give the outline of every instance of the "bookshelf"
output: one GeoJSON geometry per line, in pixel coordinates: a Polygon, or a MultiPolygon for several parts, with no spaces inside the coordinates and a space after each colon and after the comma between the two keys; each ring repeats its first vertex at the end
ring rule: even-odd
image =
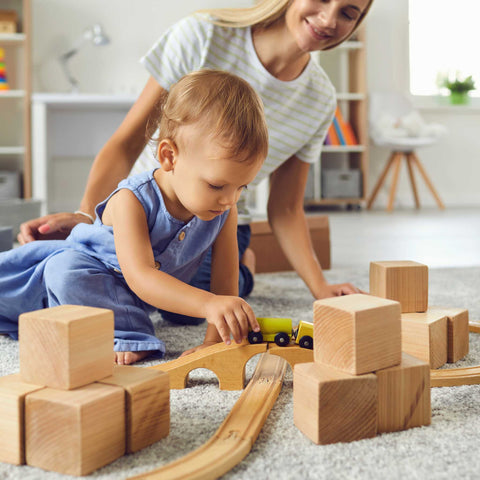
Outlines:
{"type": "Polygon", "coordinates": [[[31,91],[31,48],[30,43],[31,9],[30,0],[0,0],[0,11],[15,12],[16,23],[12,32],[4,28],[0,29],[0,47],[3,51],[8,90],[0,89],[0,123],[2,127],[0,131],[0,171],[17,171],[22,182],[21,196],[26,199],[31,198],[31,109],[30,105],[31,91]]]}
{"type": "Polygon", "coordinates": [[[318,53],[317,59],[328,74],[337,91],[337,103],[343,117],[352,127],[358,143],[354,145],[325,145],[322,154],[320,161],[311,166],[305,199],[305,207],[311,207],[329,205],[361,206],[366,199],[367,191],[368,155],[368,129],[366,83],[365,25],[356,32],[355,40],[348,41],[333,50],[318,53]]]}

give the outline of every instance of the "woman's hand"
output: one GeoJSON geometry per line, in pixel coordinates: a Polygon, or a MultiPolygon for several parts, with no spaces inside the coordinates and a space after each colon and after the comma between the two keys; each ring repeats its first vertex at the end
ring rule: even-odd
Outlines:
{"type": "Polygon", "coordinates": [[[42,240],[65,239],[70,233],[74,226],[80,223],[91,223],[88,218],[83,215],[66,212],[63,213],[51,214],[25,222],[20,225],[20,231],[17,236],[17,240],[22,245],[37,240],[42,240]]]}
{"type": "Polygon", "coordinates": [[[247,336],[250,329],[257,332],[261,330],[252,309],[248,303],[240,297],[221,295],[215,295],[205,304],[205,317],[208,323],[215,326],[221,339],[227,344],[231,344],[230,336],[233,336],[236,343],[241,343],[247,336]]]}
{"type": "Polygon", "coordinates": [[[343,283],[339,284],[325,284],[325,286],[316,293],[316,299],[319,299],[331,297],[360,293],[364,294],[365,292],[356,287],[350,283],[343,283]]]}

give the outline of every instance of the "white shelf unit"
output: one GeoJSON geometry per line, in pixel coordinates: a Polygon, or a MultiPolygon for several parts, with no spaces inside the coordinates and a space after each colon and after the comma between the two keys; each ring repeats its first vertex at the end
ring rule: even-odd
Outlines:
{"type": "Polygon", "coordinates": [[[31,198],[32,189],[31,184],[31,108],[30,104],[31,90],[31,48],[30,44],[31,10],[30,0],[0,0],[0,10],[16,10],[18,17],[17,33],[0,33],[0,47],[4,49],[7,78],[10,90],[0,91],[0,122],[2,126],[0,133],[0,170],[16,170],[20,172],[23,186],[22,191],[23,198],[31,198]]]}
{"type": "Polygon", "coordinates": [[[358,145],[350,146],[324,146],[320,161],[315,164],[311,168],[305,201],[305,206],[338,205],[360,205],[365,202],[367,193],[368,151],[368,133],[365,43],[365,31],[363,26],[356,34],[356,40],[346,42],[333,50],[318,53],[318,60],[329,76],[337,91],[337,102],[343,116],[352,126],[358,141],[358,145]],[[339,196],[331,196],[327,198],[322,195],[321,183],[322,173],[325,169],[335,169],[345,171],[360,170],[360,184],[359,195],[344,197],[339,191],[339,196]]]}

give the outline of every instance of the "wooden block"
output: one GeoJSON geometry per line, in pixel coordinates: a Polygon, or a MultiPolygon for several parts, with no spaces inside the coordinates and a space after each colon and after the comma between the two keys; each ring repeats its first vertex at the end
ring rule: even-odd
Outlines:
{"type": "Polygon", "coordinates": [[[57,390],[46,388],[28,395],[26,399],[26,461],[28,465],[69,475],[86,475],[122,456],[125,452],[125,394],[123,389],[115,386],[94,383],[74,390],[57,390]]]}
{"type": "Polygon", "coordinates": [[[354,375],[367,373],[399,364],[401,360],[401,341],[400,306],[398,302],[368,295],[358,294],[349,295],[318,300],[314,302],[314,358],[316,362],[327,364],[354,375]]]}
{"type": "Polygon", "coordinates": [[[402,313],[415,312],[423,312],[427,310],[428,306],[428,266],[412,261],[381,261],[381,262],[370,262],[370,293],[373,295],[398,301],[401,305],[402,309],[402,313]]]}
{"type": "Polygon", "coordinates": [[[167,373],[161,371],[129,366],[115,366],[113,375],[100,381],[103,384],[115,385],[124,388],[126,395],[126,453],[133,453],[154,443],[168,435],[170,426],[170,398],[169,377],[167,373]]]}
{"type": "Polygon", "coordinates": [[[20,373],[23,381],[61,389],[73,389],[112,375],[114,362],[113,341],[114,320],[112,310],[81,306],[66,305],[22,314],[19,318],[20,362],[20,373]]]}
{"type": "Polygon", "coordinates": [[[400,365],[381,370],[376,372],[378,389],[378,413],[377,432],[381,433],[397,431],[429,424],[431,423],[430,378],[430,368],[429,364],[403,352],[400,365]]]}
{"type": "Polygon", "coordinates": [[[0,33],[7,34],[12,34],[17,32],[17,28],[18,16],[16,10],[0,10],[0,33]]]}
{"type": "Polygon", "coordinates": [[[428,311],[447,316],[448,345],[447,350],[447,362],[454,363],[465,357],[469,351],[469,319],[468,310],[459,308],[454,308],[431,306],[428,311]]]}
{"type": "Polygon", "coordinates": [[[311,440],[317,444],[328,444],[338,442],[347,442],[376,436],[377,410],[377,380],[375,374],[353,376],[327,366],[316,363],[303,363],[295,365],[294,372],[293,392],[294,412],[294,424],[311,440]]]}
{"type": "Polygon", "coordinates": [[[25,400],[26,395],[42,388],[41,386],[29,384],[22,382],[19,374],[8,375],[0,378],[0,462],[5,462],[20,465],[25,463],[24,436],[24,422],[25,400]]]}
{"type": "MultiPolygon", "coordinates": [[[[291,271],[292,267],[283,252],[269,225],[268,221],[255,221],[250,224],[251,232],[250,248],[256,253],[256,273],[262,273],[284,271],[291,271]]],[[[307,222],[311,237],[313,248],[323,269],[330,269],[330,241],[328,216],[324,215],[318,215],[314,216],[307,216],[307,222]]]]}
{"type": "Polygon", "coordinates": [[[402,351],[406,352],[416,357],[429,363],[432,369],[438,368],[447,362],[448,331],[447,326],[447,317],[442,313],[432,311],[428,310],[427,312],[419,313],[405,313],[401,315],[402,341],[402,351]]]}

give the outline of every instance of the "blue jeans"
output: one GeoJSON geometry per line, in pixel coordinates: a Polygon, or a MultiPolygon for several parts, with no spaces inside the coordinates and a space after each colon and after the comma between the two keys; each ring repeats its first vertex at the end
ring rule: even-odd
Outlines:
{"type": "MultiPolygon", "coordinates": [[[[211,260],[211,249],[210,249],[196,274],[189,283],[193,286],[208,291],[210,290],[211,260]]],[[[239,265],[239,296],[245,298],[250,294],[253,289],[254,283],[254,279],[252,274],[246,266],[241,263],[239,265]]],[[[159,310],[163,318],[169,321],[180,324],[189,325],[198,325],[204,322],[205,318],[190,317],[162,310],[159,310]]],[[[251,232],[249,225],[239,225],[237,228],[237,238],[239,254],[240,259],[250,243],[251,232]]]]}

